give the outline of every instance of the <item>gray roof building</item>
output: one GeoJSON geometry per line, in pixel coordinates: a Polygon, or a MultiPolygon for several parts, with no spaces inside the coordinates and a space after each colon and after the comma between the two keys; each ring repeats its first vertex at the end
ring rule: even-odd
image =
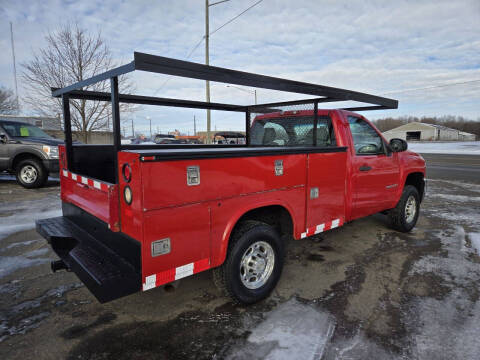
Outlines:
{"type": "Polygon", "coordinates": [[[417,122],[412,122],[384,132],[383,133],[387,140],[394,138],[398,138],[410,141],[464,141],[473,141],[476,139],[476,135],[460,131],[456,129],[449,128],[441,125],[417,122]]]}

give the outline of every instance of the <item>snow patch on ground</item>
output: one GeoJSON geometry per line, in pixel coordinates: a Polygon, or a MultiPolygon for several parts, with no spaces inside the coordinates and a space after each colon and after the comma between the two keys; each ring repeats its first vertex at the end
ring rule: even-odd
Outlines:
{"type": "Polygon", "coordinates": [[[468,235],[471,243],[472,248],[475,249],[477,254],[480,255],[480,232],[476,232],[472,233],[468,233],[470,234],[468,235]]]}
{"type": "Polygon", "coordinates": [[[309,305],[303,304],[293,298],[266,315],[266,319],[254,328],[248,338],[246,344],[231,349],[228,359],[256,359],[279,360],[303,359],[307,360],[319,359],[323,357],[326,345],[329,341],[335,328],[335,321],[331,315],[319,311],[309,305]]]}
{"type": "Polygon", "coordinates": [[[51,258],[36,258],[34,257],[40,255],[40,253],[44,253],[48,252],[48,249],[44,249],[47,251],[43,252],[35,251],[22,256],[0,257],[0,279],[22,268],[26,268],[47,263],[51,261],[51,258]]]}
{"type": "Polygon", "coordinates": [[[480,197],[476,196],[455,195],[447,194],[430,194],[429,196],[433,197],[440,198],[450,201],[457,202],[480,202],[480,197]]]}
{"type": "Polygon", "coordinates": [[[2,205],[2,214],[7,214],[7,216],[0,216],[0,240],[8,236],[18,232],[33,229],[35,228],[35,220],[59,216],[62,214],[59,198],[52,201],[39,200],[9,204],[5,206],[2,205]]]}
{"type": "Polygon", "coordinates": [[[426,153],[449,154],[479,155],[480,155],[480,141],[472,141],[468,142],[430,142],[426,143],[422,142],[408,142],[408,149],[418,153],[426,153]]]}
{"type": "MultiPolygon", "coordinates": [[[[480,280],[480,269],[477,263],[467,260],[472,252],[471,248],[467,247],[467,236],[462,226],[453,226],[449,229],[438,233],[438,237],[442,244],[442,248],[448,252],[448,257],[431,255],[422,258],[414,264],[409,274],[419,274],[432,273],[441,277],[450,291],[443,299],[423,298],[416,299],[409,308],[408,318],[415,319],[410,325],[410,331],[414,348],[414,357],[420,359],[477,359],[480,352],[480,343],[477,339],[480,331],[480,303],[477,298],[476,289],[480,280]]],[[[472,244],[480,239],[474,235],[473,240],[470,232],[469,237],[472,244]]]]}
{"type": "Polygon", "coordinates": [[[402,359],[402,357],[389,353],[384,349],[366,337],[362,331],[359,331],[353,338],[347,339],[341,339],[329,345],[324,358],[317,358],[324,360],[343,360],[366,359],[390,359],[388,360],[402,359]]]}
{"type": "Polygon", "coordinates": [[[471,301],[465,292],[457,288],[445,298],[441,300],[430,298],[417,299],[411,308],[410,317],[418,319],[419,328],[412,330],[413,334],[414,350],[414,358],[432,360],[447,359],[477,360],[480,353],[480,343],[478,340],[478,335],[480,331],[480,303],[471,301]]]}
{"type": "Polygon", "coordinates": [[[42,241],[43,240],[30,240],[28,241],[19,242],[13,243],[11,244],[6,247],[7,250],[10,249],[18,247],[22,247],[27,246],[34,243],[42,241]]]}

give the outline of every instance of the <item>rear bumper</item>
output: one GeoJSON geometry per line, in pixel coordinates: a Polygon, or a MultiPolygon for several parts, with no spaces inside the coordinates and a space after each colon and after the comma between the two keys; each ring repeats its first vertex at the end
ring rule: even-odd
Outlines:
{"type": "Polygon", "coordinates": [[[40,220],[36,221],[36,229],[50,244],[52,248],[68,269],[74,272],[101,304],[136,292],[141,290],[141,271],[139,259],[140,255],[140,244],[136,245],[135,240],[127,238],[122,234],[110,232],[104,223],[87,214],[83,214],[81,210],[69,204],[64,204],[64,213],[72,215],[40,220]],[[125,251],[129,252],[128,256],[124,256],[125,251]]]}

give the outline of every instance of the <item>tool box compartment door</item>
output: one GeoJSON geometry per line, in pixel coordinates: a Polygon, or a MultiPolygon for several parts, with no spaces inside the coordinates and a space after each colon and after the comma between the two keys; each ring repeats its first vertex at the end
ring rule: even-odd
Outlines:
{"type": "Polygon", "coordinates": [[[144,232],[145,236],[142,252],[142,269],[144,290],[174,281],[210,268],[210,210],[207,204],[202,203],[178,207],[168,208],[146,212],[144,219],[144,232]]]}

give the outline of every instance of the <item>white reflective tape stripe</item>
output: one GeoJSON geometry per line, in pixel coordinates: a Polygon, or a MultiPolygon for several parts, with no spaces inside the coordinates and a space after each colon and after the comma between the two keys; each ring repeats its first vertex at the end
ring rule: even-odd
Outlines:
{"type": "Polygon", "coordinates": [[[302,239],[306,237],[307,235],[307,233],[305,232],[301,234],[301,237],[302,239]]]}
{"type": "Polygon", "coordinates": [[[341,219],[336,219],[332,221],[332,223],[331,228],[335,228],[338,227],[340,220],[341,219]]]}
{"type": "Polygon", "coordinates": [[[100,182],[96,181],[92,182],[94,183],[94,187],[98,189],[101,189],[101,185],[100,182]]]}
{"type": "Polygon", "coordinates": [[[325,224],[319,224],[321,225],[317,225],[315,230],[315,234],[317,234],[324,231],[325,224]]]}
{"type": "Polygon", "coordinates": [[[68,177],[68,171],[67,170],[63,170],[63,176],[68,177]]]}
{"type": "Polygon", "coordinates": [[[193,275],[194,263],[190,263],[183,266],[181,266],[176,268],[175,279],[176,280],[192,275],[193,275]]]}
{"type": "Polygon", "coordinates": [[[71,177],[73,180],[77,180],[77,175],[72,173],[71,172],[71,177]]]}
{"type": "Polygon", "coordinates": [[[81,178],[81,182],[84,184],[88,185],[88,178],[82,177],[81,178]]]}
{"type": "Polygon", "coordinates": [[[156,285],[156,274],[152,274],[154,275],[147,276],[145,279],[145,283],[143,285],[143,291],[145,291],[154,288],[156,285]]]}

